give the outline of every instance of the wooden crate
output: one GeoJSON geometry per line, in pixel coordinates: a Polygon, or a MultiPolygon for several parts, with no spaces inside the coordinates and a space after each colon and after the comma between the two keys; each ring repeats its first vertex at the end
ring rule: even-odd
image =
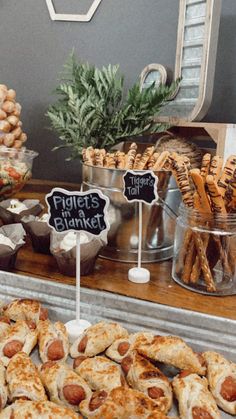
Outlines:
{"type": "Polygon", "coordinates": [[[170,123],[174,125],[172,127],[170,130],[180,136],[189,139],[196,139],[202,148],[209,148],[205,145],[211,141],[214,147],[211,148],[216,148],[216,154],[221,156],[226,160],[229,155],[234,154],[236,155],[236,124],[218,123],[196,122],[190,122],[173,118],[170,123]]]}

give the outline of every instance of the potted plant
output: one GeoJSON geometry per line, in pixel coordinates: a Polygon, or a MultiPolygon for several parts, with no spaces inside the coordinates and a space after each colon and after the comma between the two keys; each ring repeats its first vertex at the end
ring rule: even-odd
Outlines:
{"type": "MultiPolygon", "coordinates": [[[[178,85],[178,81],[169,86],[161,86],[157,88],[153,85],[141,91],[139,81],[125,92],[124,85],[124,77],[120,75],[118,66],[109,65],[100,69],[88,64],[78,63],[73,54],[65,66],[65,71],[56,90],[59,97],[58,101],[50,107],[47,113],[53,128],[58,132],[61,144],[53,149],[67,147],[71,150],[69,159],[81,158],[83,148],[91,146],[95,148],[105,148],[107,152],[117,144],[128,139],[166,130],[166,125],[155,122],[154,118],[167,101],[174,93],[178,85]]],[[[96,187],[104,192],[110,199],[108,218],[111,227],[108,234],[108,244],[101,254],[111,259],[134,262],[137,258],[137,228],[138,224],[136,203],[128,204],[123,195],[123,171],[84,164],[82,169],[83,183],[84,190],[96,187]]],[[[169,228],[170,218],[165,222],[165,235],[161,206],[158,210],[160,215],[153,214],[153,208],[145,205],[145,222],[143,226],[144,247],[142,253],[143,261],[153,261],[166,259],[172,256],[172,249],[173,237],[168,233],[174,229],[169,228]]],[[[180,202],[173,189],[170,194],[165,192],[168,201],[172,201],[178,206],[180,202]]],[[[164,193],[161,189],[160,194],[164,193]]]]}
{"type": "Polygon", "coordinates": [[[69,146],[71,153],[69,159],[80,158],[84,147],[104,148],[108,150],[118,143],[128,138],[162,131],[166,129],[166,125],[155,122],[154,118],[176,90],[178,81],[169,86],[161,85],[158,89],[153,85],[141,90],[139,81],[125,92],[124,85],[124,77],[120,75],[118,65],[109,65],[100,69],[87,63],[78,63],[72,53],[70,57],[65,66],[65,70],[56,91],[59,97],[58,101],[49,107],[47,114],[51,122],[52,127],[56,130],[62,143],[53,150],[69,146]]]}

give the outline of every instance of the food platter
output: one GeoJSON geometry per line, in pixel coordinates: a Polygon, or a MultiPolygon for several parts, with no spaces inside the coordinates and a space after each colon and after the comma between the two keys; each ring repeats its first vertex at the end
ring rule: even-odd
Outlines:
{"type": "MultiPolygon", "coordinates": [[[[201,352],[207,349],[218,351],[229,358],[236,363],[236,321],[231,319],[214,316],[188,310],[168,306],[106,292],[84,288],[81,288],[81,315],[92,323],[95,323],[101,320],[106,320],[117,321],[125,327],[131,332],[137,332],[141,330],[148,330],[162,335],[169,334],[177,335],[181,337],[198,351],[201,352]]],[[[8,272],[0,272],[0,299],[4,301],[9,301],[15,298],[28,298],[37,299],[41,301],[43,305],[49,309],[49,318],[54,321],[58,320],[64,323],[74,318],[75,314],[75,287],[73,286],[64,284],[17,274],[8,272]]]]}
{"type": "MultiPolygon", "coordinates": [[[[104,292],[100,292],[82,288],[81,293],[81,310],[83,317],[88,319],[93,324],[102,320],[117,322],[132,332],[147,331],[160,335],[173,335],[180,336],[196,351],[214,350],[219,352],[232,361],[236,362],[235,345],[236,347],[235,321],[170,307],[104,292]]],[[[58,320],[65,322],[74,318],[75,306],[75,288],[72,286],[19,275],[12,273],[0,273],[0,299],[6,302],[16,298],[29,298],[38,299],[49,311],[49,318],[54,321],[58,320]]],[[[31,358],[37,366],[41,362],[38,353],[38,349],[34,349],[31,358]]],[[[176,404],[168,414],[175,417],[178,413],[176,404]]],[[[173,377],[173,368],[165,368],[165,375],[173,377]]],[[[231,418],[228,414],[222,413],[222,417],[231,418]]],[[[72,365],[72,359],[68,358],[68,363],[72,365]]]]}

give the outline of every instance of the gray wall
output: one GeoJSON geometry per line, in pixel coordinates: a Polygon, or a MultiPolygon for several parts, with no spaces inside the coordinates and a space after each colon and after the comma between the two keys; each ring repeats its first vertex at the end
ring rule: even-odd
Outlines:
{"type": "MultiPolygon", "coordinates": [[[[34,165],[34,177],[55,180],[80,181],[79,162],[65,162],[65,151],[51,152],[52,147],[59,144],[56,133],[48,131],[49,122],[45,116],[47,106],[55,100],[52,91],[57,83],[57,77],[72,48],[82,61],[88,61],[99,66],[119,63],[121,70],[125,75],[126,85],[130,86],[138,77],[144,66],[152,62],[158,62],[172,69],[174,68],[179,0],[103,0],[91,22],[87,23],[67,22],[54,22],[50,20],[45,0],[0,0],[0,82],[16,89],[18,101],[23,105],[22,120],[28,136],[27,147],[37,150],[40,154],[34,165]]],[[[222,12],[214,93],[212,105],[205,119],[209,121],[226,122],[235,122],[236,96],[236,0],[222,0],[222,12]]],[[[70,4],[80,13],[93,0],[53,0],[58,12],[62,11],[62,4],[67,5],[67,12],[71,12],[70,4]],[[81,9],[77,8],[80,3],[81,9]]]]}

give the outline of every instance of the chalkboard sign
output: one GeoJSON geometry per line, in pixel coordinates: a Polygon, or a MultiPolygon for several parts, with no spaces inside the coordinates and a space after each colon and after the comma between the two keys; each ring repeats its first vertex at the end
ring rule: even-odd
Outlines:
{"type": "Polygon", "coordinates": [[[157,200],[158,196],[157,191],[157,186],[158,180],[156,176],[150,171],[141,172],[133,171],[127,171],[123,177],[124,181],[124,191],[123,193],[126,199],[130,202],[138,201],[143,202],[150,205],[157,200]]]}
{"type": "Polygon", "coordinates": [[[91,234],[97,237],[101,235],[104,230],[108,230],[110,226],[107,219],[107,210],[109,203],[109,199],[98,190],[97,189],[89,190],[85,192],[70,192],[61,188],[54,188],[50,193],[46,195],[46,201],[49,208],[49,217],[48,224],[56,231],[60,233],[70,230],[75,231],[83,231],[91,234]]]}

